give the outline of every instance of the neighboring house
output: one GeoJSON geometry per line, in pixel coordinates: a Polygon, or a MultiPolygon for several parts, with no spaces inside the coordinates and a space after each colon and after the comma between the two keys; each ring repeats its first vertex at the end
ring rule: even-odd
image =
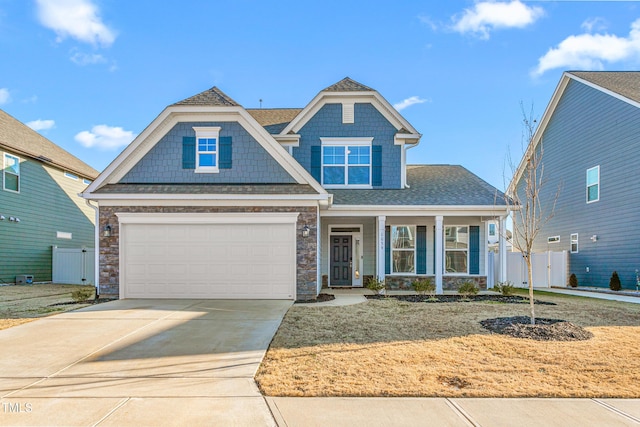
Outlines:
{"type": "Polygon", "coordinates": [[[69,248],[94,247],[95,210],[89,207],[84,199],[78,196],[98,175],[97,171],[0,109],[0,151],[2,155],[2,169],[0,197],[0,283],[14,283],[17,275],[32,275],[34,281],[52,281],[52,247],[69,248]]]}
{"type": "MultiPolygon", "coordinates": [[[[607,287],[613,271],[617,270],[624,288],[636,288],[636,272],[640,267],[640,194],[637,181],[640,170],[640,72],[565,72],[562,77],[542,118],[528,150],[541,148],[545,182],[540,197],[543,209],[548,212],[560,187],[554,215],[543,227],[535,242],[534,251],[569,251],[569,273],[575,273],[580,286],[592,286],[607,287]]],[[[510,186],[510,192],[516,184],[520,185],[523,162],[510,186]]]]}
{"type": "Polygon", "coordinates": [[[376,91],[347,78],[323,90],[304,109],[245,109],[215,87],[167,107],[86,190],[84,197],[100,203],[100,286],[103,294],[117,294],[122,298],[272,298],[305,300],[314,299],[323,286],[362,287],[370,277],[385,278],[392,288],[407,288],[416,277],[434,277],[438,292],[456,287],[461,280],[471,280],[486,288],[487,254],[487,220],[505,219],[508,212],[500,192],[461,166],[439,165],[407,166],[406,150],[419,144],[421,135],[376,91]]]}

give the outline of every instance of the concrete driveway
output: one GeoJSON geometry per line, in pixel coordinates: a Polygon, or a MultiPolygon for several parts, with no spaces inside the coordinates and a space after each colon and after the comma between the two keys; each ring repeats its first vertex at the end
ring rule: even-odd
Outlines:
{"type": "Polygon", "coordinates": [[[0,425],[134,426],[155,425],[276,425],[253,379],[268,346],[291,302],[287,301],[187,300],[120,300],[50,317],[0,332],[0,425]]]}

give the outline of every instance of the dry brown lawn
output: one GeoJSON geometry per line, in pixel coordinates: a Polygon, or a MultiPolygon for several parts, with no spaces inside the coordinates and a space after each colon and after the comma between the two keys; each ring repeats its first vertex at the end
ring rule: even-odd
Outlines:
{"type": "Polygon", "coordinates": [[[83,307],[88,304],[71,304],[55,305],[62,303],[68,303],[73,301],[71,294],[74,290],[81,288],[93,289],[93,286],[52,284],[36,284],[32,285],[20,285],[0,286],[0,330],[5,329],[35,320],[38,318],[83,307]]]}
{"type": "Polygon", "coordinates": [[[528,305],[478,302],[454,303],[408,303],[390,299],[343,307],[293,306],[285,317],[257,374],[256,378],[263,393],[272,396],[422,396],[467,397],[605,397],[640,398],[640,305],[577,297],[539,294],[538,299],[556,302],[556,306],[536,305],[537,316],[567,320],[584,327],[595,335],[590,341],[544,342],[492,334],[478,323],[482,319],[528,314],[528,305]]]}

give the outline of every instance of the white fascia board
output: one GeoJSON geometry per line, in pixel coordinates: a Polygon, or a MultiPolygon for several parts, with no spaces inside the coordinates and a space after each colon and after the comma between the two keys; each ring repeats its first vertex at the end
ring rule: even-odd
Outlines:
{"type": "Polygon", "coordinates": [[[394,135],[394,145],[399,145],[410,144],[415,146],[415,145],[419,144],[419,141],[422,135],[420,134],[409,134],[401,133],[394,135]]]}
{"type": "Polygon", "coordinates": [[[292,131],[296,133],[325,105],[331,103],[353,102],[354,103],[370,103],[375,106],[380,113],[398,130],[404,128],[412,134],[419,134],[416,129],[393,108],[394,107],[376,91],[367,91],[363,92],[320,92],[279,135],[285,135],[292,131]]]}
{"type": "Polygon", "coordinates": [[[106,169],[89,187],[85,193],[91,193],[105,184],[115,184],[157,144],[166,133],[178,123],[183,122],[211,121],[222,122],[238,122],[299,184],[309,184],[319,193],[327,193],[324,189],[299,163],[292,158],[282,146],[245,110],[239,106],[228,107],[208,106],[169,106],[106,168],[106,169]]]}
{"type": "Polygon", "coordinates": [[[263,224],[292,224],[296,222],[300,213],[293,213],[116,213],[120,224],[126,224],[254,224],[258,223],[263,224]]]}
{"type": "Polygon", "coordinates": [[[273,195],[269,194],[265,195],[255,194],[183,194],[166,193],[162,194],[150,193],[134,193],[130,194],[120,193],[111,193],[107,194],[97,193],[90,194],[84,192],[83,197],[92,200],[145,200],[238,200],[330,200],[329,193],[321,194],[289,194],[273,195]]]}
{"type": "Polygon", "coordinates": [[[298,147],[299,145],[300,140],[301,136],[298,134],[291,134],[287,135],[272,135],[281,145],[286,146],[291,146],[298,147]]]}
{"type": "Polygon", "coordinates": [[[213,207],[311,207],[316,207],[320,206],[327,201],[307,200],[234,200],[232,201],[228,200],[176,199],[140,199],[136,200],[128,199],[104,199],[96,202],[102,207],[111,206],[109,207],[134,206],[138,207],[145,206],[181,207],[188,206],[213,207]]]}
{"type": "Polygon", "coordinates": [[[322,213],[322,217],[335,216],[419,216],[421,217],[442,215],[445,216],[485,216],[506,215],[510,209],[506,206],[431,206],[427,205],[421,206],[374,206],[334,205],[328,210],[322,213]]]}

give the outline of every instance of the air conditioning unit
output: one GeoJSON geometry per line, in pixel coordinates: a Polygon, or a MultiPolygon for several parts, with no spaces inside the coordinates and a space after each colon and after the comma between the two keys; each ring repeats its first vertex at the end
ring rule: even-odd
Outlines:
{"type": "Polygon", "coordinates": [[[32,275],[17,275],[16,278],[16,285],[31,285],[33,284],[34,276],[32,275]]]}

